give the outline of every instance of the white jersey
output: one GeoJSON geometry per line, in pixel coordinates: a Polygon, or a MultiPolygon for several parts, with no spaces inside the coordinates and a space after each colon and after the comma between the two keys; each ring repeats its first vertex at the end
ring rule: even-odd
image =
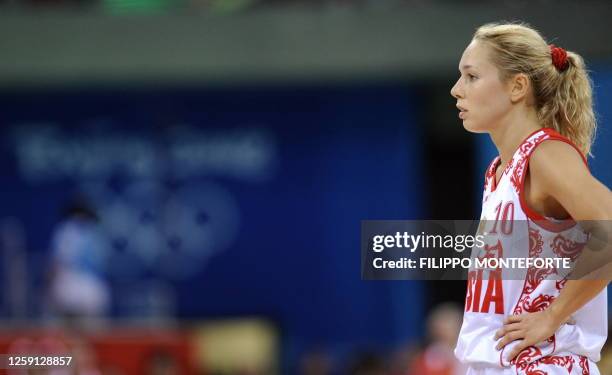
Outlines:
{"type": "MultiPolygon", "coordinates": [[[[510,343],[500,351],[496,350],[495,332],[503,326],[504,319],[510,315],[541,311],[548,307],[558,295],[565,283],[561,270],[554,268],[529,268],[521,279],[508,279],[501,274],[502,270],[491,271],[483,277],[482,271],[470,270],[463,323],[454,353],[460,361],[480,371],[488,369],[519,374],[539,373],[543,370],[551,375],[556,367],[564,374],[585,374],[598,372],[594,363],[600,360],[600,352],[607,338],[607,294],[605,289],[574,314],[575,324],[564,324],[544,343],[527,348],[512,362],[506,357],[517,342],[510,343]]],[[[547,140],[554,140],[566,142],[578,150],[570,141],[551,129],[545,128],[533,133],[519,146],[504,170],[496,186],[496,171],[500,164],[500,157],[495,158],[486,172],[481,219],[481,223],[489,223],[488,233],[496,232],[495,243],[489,243],[482,249],[473,249],[478,257],[507,257],[510,252],[513,257],[535,258],[568,257],[574,261],[588,239],[588,235],[572,220],[560,221],[543,217],[528,207],[524,199],[523,188],[530,155],[538,145],[547,140]]]]}

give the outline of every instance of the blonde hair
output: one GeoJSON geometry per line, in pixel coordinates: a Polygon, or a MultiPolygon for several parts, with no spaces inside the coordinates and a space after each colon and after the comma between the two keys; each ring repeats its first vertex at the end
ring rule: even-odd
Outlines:
{"type": "Polygon", "coordinates": [[[558,70],[552,63],[550,47],[538,31],[528,25],[512,23],[506,24],[492,23],[478,27],[472,39],[484,42],[491,48],[491,60],[500,71],[500,78],[503,82],[518,73],[525,73],[531,81],[538,117],[544,127],[552,128],[572,141],[585,155],[589,155],[596,128],[596,118],[593,110],[592,85],[582,57],[574,52],[567,51],[568,68],[563,71],[558,70]]]}

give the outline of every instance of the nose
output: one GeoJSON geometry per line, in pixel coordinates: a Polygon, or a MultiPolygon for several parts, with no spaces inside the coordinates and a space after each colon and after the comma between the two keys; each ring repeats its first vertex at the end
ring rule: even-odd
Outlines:
{"type": "Polygon", "coordinates": [[[462,98],[461,88],[460,85],[461,87],[460,81],[461,83],[461,79],[460,77],[451,89],[450,94],[457,99],[462,98]]]}

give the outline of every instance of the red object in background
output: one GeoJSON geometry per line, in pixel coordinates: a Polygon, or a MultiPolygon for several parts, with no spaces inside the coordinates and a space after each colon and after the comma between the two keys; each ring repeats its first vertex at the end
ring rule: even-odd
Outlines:
{"type": "Polygon", "coordinates": [[[73,355],[74,366],[82,366],[88,369],[94,374],[97,370],[104,373],[108,372],[119,375],[144,375],[160,373],[195,374],[196,372],[190,333],[184,330],[159,330],[128,328],[126,329],[115,328],[103,332],[88,333],[81,332],[54,330],[15,330],[0,332],[0,354],[69,354],[73,355]]]}
{"type": "Polygon", "coordinates": [[[431,375],[452,375],[465,373],[461,367],[461,365],[454,356],[452,349],[441,344],[434,344],[429,346],[414,359],[409,371],[408,374],[431,375]]]}

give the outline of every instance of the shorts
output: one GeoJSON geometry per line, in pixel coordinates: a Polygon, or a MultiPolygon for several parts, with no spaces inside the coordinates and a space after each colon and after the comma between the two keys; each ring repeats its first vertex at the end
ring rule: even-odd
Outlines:
{"type": "Polygon", "coordinates": [[[563,375],[600,375],[596,363],[584,356],[568,353],[560,353],[552,356],[548,356],[540,358],[528,364],[502,368],[479,366],[469,366],[466,375],[528,375],[532,374],[563,375]]]}

